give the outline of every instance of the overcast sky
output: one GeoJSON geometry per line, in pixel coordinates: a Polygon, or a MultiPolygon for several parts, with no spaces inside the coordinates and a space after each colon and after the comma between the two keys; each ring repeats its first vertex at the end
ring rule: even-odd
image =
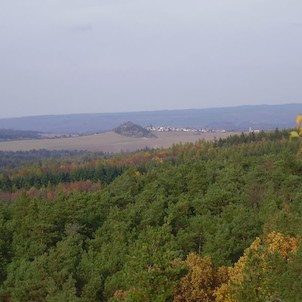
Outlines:
{"type": "Polygon", "coordinates": [[[90,113],[192,108],[201,108],[255,104],[302,103],[302,0],[42,0],[0,0],[0,117],[8,117],[45,114],[90,113]]]}

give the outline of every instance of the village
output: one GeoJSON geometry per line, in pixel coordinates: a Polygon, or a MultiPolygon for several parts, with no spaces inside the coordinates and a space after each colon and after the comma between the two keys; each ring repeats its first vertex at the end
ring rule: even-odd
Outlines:
{"type": "Polygon", "coordinates": [[[193,132],[198,134],[199,133],[211,133],[215,132],[224,133],[228,131],[224,129],[213,129],[205,128],[197,129],[199,128],[182,127],[164,126],[148,126],[144,128],[149,131],[164,132],[193,132]]]}
{"type": "MultiPolygon", "coordinates": [[[[162,132],[193,132],[197,134],[204,133],[221,133],[232,132],[225,129],[221,129],[199,128],[182,127],[166,126],[154,126],[150,125],[152,126],[148,126],[144,128],[149,131],[162,132]]],[[[258,133],[262,130],[258,129],[254,129],[251,127],[249,127],[248,133],[258,133]]]]}

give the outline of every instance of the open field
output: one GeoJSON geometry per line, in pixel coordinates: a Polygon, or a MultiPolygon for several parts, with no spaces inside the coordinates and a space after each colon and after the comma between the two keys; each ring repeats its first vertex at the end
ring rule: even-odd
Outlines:
{"type": "Polygon", "coordinates": [[[157,132],[155,133],[158,138],[134,138],[122,136],[112,132],[107,132],[107,133],[85,136],[66,138],[32,140],[0,142],[0,151],[27,151],[36,149],[59,150],[84,150],[96,152],[101,152],[117,153],[122,151],[127,152],[133,151],[147,147],[152,148],[166,148],[177,143],[194,142],[202,139],[207,140],[212,140],[216,137],[217,139],[226,137],[232,134],[237,134],[232,132],[224,133],[209,133],[195,134],[191,132],[157,132]]]}

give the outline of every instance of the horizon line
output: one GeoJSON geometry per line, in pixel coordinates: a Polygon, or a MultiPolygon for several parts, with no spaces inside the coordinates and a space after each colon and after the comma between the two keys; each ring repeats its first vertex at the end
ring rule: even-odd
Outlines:
{"type": "Polygon", "coordinates": [[[103,115],[130,114],[146,113],[159,112],[165,112],[170,111],[168,112],[179,111],[188,111],[197,110],[195,111],[203,110],[207,110],[228,109],[246,107],[264,107],[262,106],[271,107],[286,106],[297,105],[301,105],[302,107],[302,103],[284,103],[280,104],[250,104],[244,105],[224,106],[212,107],[198,108],[194,108],[172,109],[159,109],[149,110],[127,111],[116,111],[100,112],[92,113],[94,112],[78,113],[62,113],[46,114],[28,115],[20,116],[4,117],[0,117],[0,120],[15,119],[31,118],[46,117],[61,117],[68,116],[91,115],[103,115]]]}

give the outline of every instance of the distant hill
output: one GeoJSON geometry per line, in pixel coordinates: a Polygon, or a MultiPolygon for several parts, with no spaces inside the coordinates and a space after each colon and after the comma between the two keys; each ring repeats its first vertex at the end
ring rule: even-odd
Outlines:
{"type": "Polygon", "coordinates": [[[129,121],[121,125],[114,129],[114,132],[118,134],[130,137],[134,137],[138,138],[142,137],[151,138],[156,138],[156,137],[153,133],[139,125],[132,123],[134,122],[129,121]]]}
{"type": "Polygon", "coordinates": [[[50,133],[82,133],[80,134],[110,131],[126,121],[131,121],[144,127],[149,125],[158,126],[192,127],[197,128],[208,128],[217,129],[222,128],[231,131],[243,131],[248,130],[250,126],[254,129],[272,130],[276,128],[280,129],[294,127],[296,114],[302,113],[302,104],[285,104],[283,105],[263,105],[200,109],[174,110],[119,113],[77,114],[69,115],[62,115],[40,116],[0,119],[0,128],[23,130],[38,131],[50,133]]]}

